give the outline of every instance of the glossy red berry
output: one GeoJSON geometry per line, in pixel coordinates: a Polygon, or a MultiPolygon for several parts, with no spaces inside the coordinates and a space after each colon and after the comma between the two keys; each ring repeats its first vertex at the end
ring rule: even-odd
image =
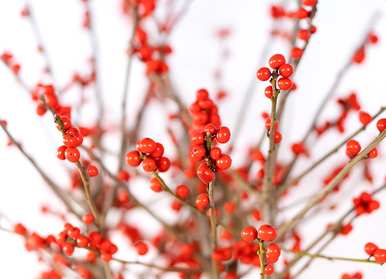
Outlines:
{"type": "Polygon", "coordinates": [[[268,245],[266,249],[266,259],[268,263],[272,264],[277,262],[279,258],[281,253],[281,249],[277,244],[273,243],[272,243],[268,245]]]}
{"type": "Polygon", "coordinates": [[[176,187],[176,195],[180,198],[184,200],[187,198],[188,198],[189,194],[190,194],[190,190],[189,190],[188,186],[184,185],[180,185],[176,187]]]}
{"type": "Polygon", "coordinates": [[[370,123],[372,119],[371,115],[366,112],[362,111],[360,111],[359,114],[359,119],[362,124],[362,125],[366,125],[370,123]]]}
{"type": "Polygon", "coordinates": [[[303,0],[303,5],[308,6],[315,6],[317,2],[317,0],[303,0]]]}
{"type": "Polygon", "coordinates": [[[274,55],[270,57],[269,62],[269,66],[274,69],[278,69],[281,66],[286,63],[286,60],[284,56],[280,54],[274,54],[274,55]]]}
{"type": "Polygon", "coordinates": [[[243,229],[241,232],[241,239],[248,242],[251,242],[257,239],[257,231],[255,227],[251,226],[248,226],[244,228],[243,229]]]}
{"type": "Polygon", "coordinates": [[[386,263],[386,249],[377,249],[374,253],[373,255],[376,262],[380,264],[382,264],[386,263]]]}
{"type": "Polygon", "coordinates": [[[229,128],[227,127],[221,127],[218,131],[216,135],[216,139],[218,143],[223,143],[221,144],[227,143],[230,139],[231,134],[229,128]]]}
{"type": "Polygon", "coordinates": [[[263,67],[259,69],[258,70],[256,75],[258,80],[262,81],[266,81],[270,79],[271,75],[271,73],[270,69],[266,67],[263,67]]]}
{"type": "Polygon", "coordinates": [[[202,210],[204,210],[208,208],[209,204],[209,198],[207,193],[202,193],[198,195],[195,201],[195,205],[197,209],[202,210]]]}
{"type": "Polygon", "coordinates": [[[213,147],[210,151],[210,156],[213,160],[217,160],[221,157],[222,153],[221,149],[217,147],[213,147]]]}
{"type": "Polygon", "coordinates": [[[171,164],[170,160],[166,157],[162,157],[157,161],[156,162],[157,167],[160,172],[165,172],[170,169],[171,164]]]}
{"type": "Polygon", "coordinates": [[[371,242],[367,242],[369,243],[366,243],[364,248],[366,253],[370,256],[373,256],[374,252],[378,249],[378,246],[375,244],[371,242]]]}
{"type": "Polygon", "coordinates": [[[272,99],[273,94],[273,90],[272,86],[267,86],[265,89],[264,93],[267,98],[272,99]]]}
{"type": "Polygon", "coordinates": [[[145,158],[142,163],[142,167],[144,171],[149,172],[155,172],[157,169],[157,165],[155,160],[150,158],[145,158]]]}
{"type": "Polygon", "coordinates": [[[225,170],[231,167],[232,161],[232,160],[229,155],[224,154],[217,160],[216,161],[216,167],[220,170],[225,170]]]}
{"type": "Polygon", "coordinates": [[[264,274],[270,276],[268,275],[272,275],[274,271],[274,268],[272,264],[267,264],[264,268],[264,274]]]}
{"type": "Polygon", "coordinates": [[[78,149],[77,148],[69,147],[65,150],[65,155],[67,160],[74,163],[78,162],[80,157],[80,153],[78,149]]]}
{"type": "Polygon", "coordinates": [[[278,81],[278,85],[279,89],[284,90],[286,91],[291,89],[293,85],[292,81],[290,79],[286,78],[280,78],[278,81]]]}
{"type": "Polygon", "coordinates": [[[147,154],[150,154],[156,150],[156,142],[153,140],[149,138],[145,138],[141,140],[137,143],[136,149],[140,152],[147,154]]]}
{"type": "Polygon", "coordinates": [[[94,221],[94,216],[90,213],[88,213],[82,216],[82,220],[85,224],[89,225],[93,223],[94,221]]]}
{"type": "Polygon", "coordinates": [[[214,172],[210,169],[206,162],[201,162],[198,167],[197,170],[197,175],[202,182],[206,184],[208,184],[214,180],[215,176],[214,172]]]}
{"type": "Polygon", "coordinates": [[[158,143],[155,144],[155,148],[154,151],[149,155],[154,158],[158,158],[162,157],[162,156],[164,152],[164,148],[162,144],[158,143]]]}
{"type": "Polygon", "coordinates": [[[142,256],[143,255],[147,254],[148,250],[148,245],[142,241],[139,241],[135,243],[135,248],[138,254],[142,256]]]}
{"type": "Polygon", "coordinates": [[[65,145],[61,145],[63,146],[58,147],[57,152],[57,158],[61,160],[65,160],[66,156],[65,158],[65,152],[67,148],[65,145]]]}
{"type": "Polygon", "coordinates": [[[282,138],[282,136],[280,132],[279,131],[275,131],[274,138],[274,142],[275,144],[279,144],[281,142],[282,138]]]}
{"type": "Polygon", "coordinates": [[[376,125],[378,130],[382,133],[386,128],[386,118],[383,118],[378,120],[376,125]]]}
{"type": "Polygon", "coordinates": [[[351,159],[355,157],[360,151],[361,149],[361,145],[355,140],[349,140],[346,144],[346,155],[351,159]]]}
{"type": "Polygon", "coordinates": [[[378,155],[378,153],[377,148],[375,148],[371,150],[368,154],[368,158],[373,159],[377,157],[378,155]]]}
{"type": "Polygon", "coordinates": [[[74,245],[70,243],[64,243],[62,249],[63,253],[67,256],[72,256],[72,255],[74,251],[74,245]]]}
{"type": "Polygon", "coordinates": [[[275,240],[277,233],[276,234],[276,229],[269,225],[266,224],[261,226],[260,227],[258,230],[258,238],[263,241],[271,241],[275,240]]]}
{"type": "Polygon", "coordinates": [[[292,65],[288,64],[284,64],[282,65],[281,65],[279,69],[279,73],[282,77],[287,78],[289,78],[293,73],[293,69],[292,65]]]}
{"type": "Polygon", "coordinates": [[[133,167],[136,167],[140,165],[142,161],[140,154],[138,151],[130,151],[129,153],[128,151],[126,158],[127,164],[133,167]]]}
{"type": "Polygon", "coordinates": [[[87,172],[90,177],[94,177],[99,175],[99,171],[97,167],[94,165],[91,164],[87,166],[87,172]]]}

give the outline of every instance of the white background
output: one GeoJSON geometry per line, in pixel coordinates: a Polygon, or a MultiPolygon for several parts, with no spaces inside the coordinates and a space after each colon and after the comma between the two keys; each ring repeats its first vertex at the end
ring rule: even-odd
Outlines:
{"type": "MultiPolygon", "coordinates": [[[[260,56],[269,31],[270,21],[267,15],[268,1],[256,0],[195,0],[171,39],[175,53],[171,60],[172,77],[180,93],[188,103],[194,98],[196,88],[205,87],[214,91],[213,72],[219,61],[219,46],[213,35],[218,27],[230,27],[234,33],[227,44],[232,52],[229,63],[222,64],[226,88],[231,96],[220,107],[223,122],[232,127],[243,95],[258,66],[256,62],[260,56]]],[[[286,118],[285,143],[299,139],[306,128],[314,110],[333,81],[336,74],[362,37],[368,21],[375,10],[386,11],[384,1],[344,0],[337,1],[321,0],[315,23],[318,29],[309,46],[296,78],[299,89],[291,98],[286,118]]],[[[70,78],[73,72],[87,70],[86,60],[90,52],[88,36],[81,28],[82,9],[79,1],[33,0],[33,5],[43,37],[53,64],[54,73],[60,85],[64,85],[70,78]]],[[[42,203],[56,204],[50,193],[32,168],[14,149],[6,148],[6,138],[0,135],[0,169],[1,173],[0,196],[0,211],[13,220],[23,222],[29,227],[43,233],[54,233],[60,231],[60,224],[51,218],[42,218],[39,208],[42,203]]],[[[55,150],[60,141],[48,115],[42,120],[33,114],[35,109],[26,93],[18,86],[5,68],[0,66],[0,117],[8,120],[10,129],[29,151],[61,185],[67,185],[68,179],[63,171],[68,165],[60,165],[55,157],[55,150]]],[[[109,1],[95,0],[96,26],[101,49],[101,63],[104,98],[108,106],[108,120],[117,120],[119,99],[122,91],[125,62],[124,53],[130,28],[119,12],[119,1],[109,1]]],[[[18,16],[24,2],[0,0],[0,50],[11,50],[22,65],[22,76],[30,85],[41,79],[42,60],[36,52],[36,45],[29,24],[18,16]]],[[[381,41],[380,45],[369,50],[366,62],[350,71],[339,88],[338,94],[344,94],[354,89],[358,91],[364,109],[372,113],[386,103],[384,76],[386,56],[386,21],[383,17],[376,26],[381,41]]],[[[361,218],[355,224],[353,234],[338,240],[327,250],[325,254],[358,257],[365,257],[362,246],[370,239],[386,248],[386,212],[383,208],[370,216],[361,218]]],[[[25,252],[21,241],[18,237],[0,232],[0,278],[33,278],[41,268],[37,263],[35,255],[25,252]]],[[[386,277],[386,269],[379,266],[319,261],[301,278],[338,278],[342,272],[364,271],[365,278],[382,279],[386,277]]],[[[259,87],[253,98],[238,148],[242,151],[244,145],[253,143],[258,137],[262,127],[259,113],[270,106],[259,87]]],[[[135,62],[130,94],[129,105],[131,117],[143,95],[142,66],[135,62]]],[[[165,117],[159,104],[153,104],[153,110],[145,117],[154,124],[143,133],[163,139],[165,117]]],[[[326,223],[333,221],[336,213],[326,212],[318,219],[309,223],[302,232],[309,240],[324,228],[326,223]]],[[[320,188],[320,178],[328,172],[331,168],[321,167],[318,174],[309,178],[293,196],[298,197],[320,188]]],[[[361,181],[358,173],[353,175],[346,189],[351,195],[372,187],[361,181]]],[[[385,174],[385,158],[381,155],[375,167],[377,171],[376,186],[381,183],[385,174]]],[[[317,154],[338,140],[340,135],[330,135],[325,143],[316,145],[313,151],[317,154]]],[[[349,208],[350,197],[338,201],[340,211],[349,208]]],[[[373,126],[361,139],[364,143],[377,133],[373,126]]],[[[335,116],[337,106],[332,102],[326,116],[335,116]]],[[[281,42],[274,46],[276,51],[286,52],[287,48],[281,42]]],[[[346,159],[341,151],[331,162],[340,162],[346,159]]],[[[356,117],[352,117],[349,126],[352,131],[357,125],[356,117]]],[[[289,158],[288,144],[283,146],[284,158],[289,158]]],[[[131,252],[121,255],[127,259],[135,257],[131,252]]],[[[88,108],[86,112],[93,116],[96,112],[88,108]]],[[[385,200],[386,194],[378,196],[380,200],[385,200]]],[[[245,154],[238,152],[238,160],[245,154]]]]}

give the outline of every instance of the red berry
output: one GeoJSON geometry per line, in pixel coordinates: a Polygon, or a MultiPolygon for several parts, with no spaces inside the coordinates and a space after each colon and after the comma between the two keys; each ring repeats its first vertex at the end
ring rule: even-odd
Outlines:
{"type": "Polygon", "coordinates": [[[260,227],[258,231],[258,238],[263,241],[273,241],[276,237],[276,229],[271,226],[266,224],[261,226],[260,227]]]}
{"type": "Polygon", "coordinates": [[[286,78],[290,77],[293,73],[293,69],[292,65],[288,64],[284,64],[280,66],[279,70],[279,74],[285,78],[286,78]]]}
{"type": "Polygon", "coordinates": [[[217,147],[213,147],[210,151],[210,156],[213,160],[217,160],[221,157],[222,153],[221,149],[217,147]]]}
{"type": "Polygon", "coordinates": [[[361,145],[355,140],[349,140],[346,144],[346,155],[351,159],[355,157],[360,151],[361,149],[361,145]]]}
{"type": "Polygon", "coordinates": [[[286,78],[280,78],[278,81],[278,85],[279,89],[284,90],[286,91],[291,89],[293,85],[292,81],[290,79],[286,78]]]}
{"type": "Polygon", "coordinates": [[[199,146],[193,146],[190,151],[190,159],[195,162],[195,161],[199,161],[203,159],[206,153],[206,152],[205,148],[201,145],[199,146]]]}
{"type": "Polygon", "coordinates": [[[267,86],[265,89],[264,93],[267,98],[271,99],[273,95],[273,90],[272,86],[267,86]]]}
{"type": "Polygon", "coordinates": [[[286,63],[286,60],[284,56],[280,54],[274,54],[274,55],[270,57],[269,62],[269,66],[274,69],[278,69],[281,66],[286,63]]]}
{"type": "Polygon", "coordinates": [[[156,163],[157,166],[159,171],[161,172],[165,172],[170,168],[171,164],[170,160],[166,157],[161,157],[156,163]]]}
{"type": "Polygon", "coordinates": [[[77,245],[78,246],[82,248],[86,248],[87,247],[89,243],[89,239],[86,237],[82,235],[80,235],[77,239],[76,241],[77,245]]]}
{"type": "Polygon", "coordinates": [[[361,111],[359,113],[359,119],[362,124],[365,125],[369,124],[371,122],[372,118],[367,112],[361,111]]]}
{"type": "Polygon", "coordinates": [[[67,148],[65,145],[61,145],[63,146],[58,147],[57,152],[57,158],[61,160],[65,160],[65,152],[67,148]]]}
{"type": "Polygon", "coordinates": [[[232,159],[228,155],[224,154],[217,160],[216,161],[216,165],[219,170],[224,170],[229,169],[232,163],[232,159]]]}
{"type": "Polygon", "coordinates": [[[386,128],[386,118],[383,118],[378,120],[376,125],[378,130],[382,133],[386,128]]]}
{"type": "Polygon", "coordinates": [[[155,141],[149,138],[145,138],[141,140],[137,143],[136,149],[140,152],[148,154],[150,154],[155,151],[157,146],[155,141]]]}
{"type": "Polygon", "coordinates": [[[197,175],[202,182],[206,184],[208,184],[214,180],[215,176],[215,175],[211,169],[209,167],[206,162],[201,162],[197,169],[197,175]]]}
{"type": "Polygon", "coordinates": [[[147,254],[148,250],[148,245],[142,241],[138,241],[135,245],[135,249],[136,249],[138,254],[142,256],[143,255],[147,254]]]}
{"type": "Polygon", "coordinates": [[[316,5],[317,1],[318,0],[303,0],[303,5],[307,6],[311,6],[311,7],[316,5]]]}
{"type": "Polygon", "coordinates": [[[99,175],[99,171],[97,167],[94,165],[91,164],[87,166],[87,172],[90,177],[94,177],[99,175]]]}
{"type": "Polygon", "coordinates": [[[367,156],[369,157],[367,158],[373,159],[377,157],[378,155],[378,153],[377,148],[372,149],[370,152],[369,152],[367,156]]]}
{"type": "Polygon", "coordinates": [[[163,189],[161,184],[159,180],[155,177],[153,177],[152,179],[151,177],[150,184],[151,182],[150,188],[153,190],[151,191],[157,192],[161,192],[163,189]]]}
{"type": "Polygon", "coordinates": [[[258,80],[262,81],[266,81],[270,79],[271,75],[271,71],[267,67],[263,67],[259,69],[258,70],[256,75],[258,80]]]}
{"type": "Polygon", "coordinates": [[[149,172],[155,172],[157,169],[157,165],[155,160],[150,158],[145,158],[142,163],[142,167],[144,171],[149,172]]]}
{"type": "Polygon", "coordinates": [[[65,150],[65,155],[67,160],[74,163],[78,162],[80,157],[80,153],[77,148],[69,147],[65,150]]]}
{"type": "Polygon", "coordinates": [[[279,144],[281,142],[282,138],[282,136],[280,132],[276,131],[275,130],[274,138],[274,142],[275,144],[279,144]]]}
{"type": "Polygon", "coordinates": [[[264,273],[265,275],[269,275],[273,274],[274,270],[274,268],[272,264],[267,264],[264,269],[264,273]]]}
{"type": "Polygon", "coordinates": [[[183,185],[179,185],[178,187],[177,185],[176,191],[176,195],[180,198],[184,200],[189,196],[190,192],[189,188],[187,187],[189,186],[183,185]]]}
{"type": "Polygon", "coordinates": [[[196,130],[191,133],[191,143],[194,145],[200,145],[204,144],[205,138],[205,134],[202,132],[196,130]]]}
{"type": "Polygon", "coordinates": [[[276,244],[274,243],[272,243],[268,245],[266,249],[266,256],[267,262],[273,264],[271,263],[276,263],[280,257],[281,251],[280,247],[276,244]]]}
{"type": "Polygon", "coordinates": [[[205,210],[208,207],[209,203],[209,199],[208,194],[204,193],[202,193],[198,195],[195,201],[195,205],[197,209],[201,210],[205,210]]]}
{"type": "Polygon", "coordinates": [[[366,253],[370,256],[372,256],[374,253],[378,248],[378,246],[371,242],[367,242],[369,243],[366,243],[364,248],[366,253]]]}
{"type": "Polygon", "coordinates": [[[241,239],[248,242],[252,242],[252,241],[256,240],[257,236],[257,229],[252,226],[246,226],[241,232],[241,239]]]}
{"type": "Polygon", "coordinates": [[[377,249],[374,253],[373,255],[376,262],[380,264],[382,264],[386,263],[386,249],[377,249]]]}
{"type": "Polygon", "coordinates": [[[217,142],[222,144],[227,143],[230,139],[230,131],[228,127],[221,127],[218,131],[216,135],[217,142]]]}
{"type": "Polygon", "coordinates": [[[155,150],[151,153],[151,157],[155,158],[159,158],[162,157],[162,156],[164,152],[164,148],[162,144],[158,143],[156,143],[155,146],[155,150]]]}
{"type": "Polygon", "coordinates": [[[73,244],[69,243],[64,243],[62,248],[63,252],[66,256],[72,256],[73,252],[74,252],[74,248],[73,244]]]}
{"type": "Polygon", "coordinates": [[[93,223],[94,221],[94,216],[90,213],[88,213],[82,216],[82,220],[85,224],[89,225],[93,223]]]}
{"type": "Polygon", "coordinates": [[[127,153],[126,158],[127,164],[133,167],[136,167],[140,165],[142,160],[138,151],[131,151],[127,153]]]}

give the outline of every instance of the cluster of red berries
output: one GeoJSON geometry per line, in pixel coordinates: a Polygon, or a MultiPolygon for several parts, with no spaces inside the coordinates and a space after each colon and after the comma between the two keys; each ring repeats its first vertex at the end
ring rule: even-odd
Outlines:
{"type": "Polygon", "coordinates": [[[146,72],[148,75],[155,74],[159,74],[159,75],[167,73],[169,69],[165,61],[165,56],[170,55],[172,52],[171,46],[167,45],[152,46],[148,40],[148,36],[145,30],[140,26],[136,27],[135,39],[136,45],[133,49],[133,53],[137,55],[138,58],[146,64],[146,72]]]}
{"type": "Polygon", "coordinates": [[[57,237],[50,235],[43,237],[36,233],[29,233],[25,226],[19,223],[14,225],[14,232],[24,237],[26,241],[25,245],[28,251],[31,251],[48,248],[54,249],[58,249],[66,256],[72,256],[76,248],[80,248],[88,250],[85,258],[87,262],[94,263],[99,255],[103,261],[110,261],[112,257],[118,250],[117,246],[109,240],[105,238],[97,231],[93,231],[87,234],[82,234],[80,229],[68,223],[65,224],[63,229],[57,237]]]}
{"type": "MultiPolygon", "coordinates": [[[[275,240],[277,235],[276,229],[269,225],[265,224],[260,226],[258,230],[252,226],[245,227],[241,232],[241,239],[247,242],[252,242],[256,240],[263,242],[271,242],[275,240]]],[[[267,275],[271,275],[274,271],[273,264],[277,262],[280,256],[281,252],[281,248],[275,243],[271,243],[264,246],[264,252],[260,251],[265,256],[264,263],[265,261],[264,273],[267,275]]]]}
{"type": "MultiPolygon", "coordinates": [[[[285,57],[281,54],[275,54],[269,58],[269,65],[272,69],[272,71],[267,67],[263,67],[259,69],[256,74],[257,78],[261,81],[268,81],[269,79],[273,80],[273,79],[277,80],[277,84],[273,85],[281,90],[287,91],[293,89],[294,83],[288,78],[293,74],[294,70],[292,65],[286,63],[285,57]]],[[[274,94],[275,94],[274,89],[271,85],[265,88],[265,96],[271,100],[274,94]]]]}
{"type": "Polygon", "coordinates": [[[0,58],[3,63],[8,67],[10,68],[13,73],[13,74],[17,76],[19,73],[21,68],[20,64],[16,61],[12,53],[8,52],[3,52],[5,53],[2,53],[0,58]]]}
{"type": "Polygon", "coordinates": [[[217,107],[210,98],[208,91],[204,89],[199,89],[196,94],[196,101],[189,107],[193,118],[193,128],[190,132],[191,141],[190,152],[190,157],[191,165],[193,166],[198,163],[196,174],[203,183],[207,184],[213,181],[215,177],[215,172],[230,169],[232,161],[230,156],[222,153],[222,150],[215,144],[226,144],[230,139],[230,131],[228,127],[222,126],[217,107]]]}
{"type": "Polygon", "coordinates": [[[353,201],[355,208],[356,215],[369,214],[376,210],[380,207],[380,203],[377,200],[373,199],[372,195],[366,192],[363,192],[357,197],[353,199],[353,201]]]}
{"type": "Polygon", "coordinates": [[[371,242],[367,242],[369,243],[366,243],[364,248],[365,252],[370,256],[368,257],[373,257],[375,261],[379,264],[385,264],[386,262],[386,249],[382,249],[380,248],[375,244],[371,242]]]}
{"type": "Polygon", "coordinates": [[[362,273],[360,272],[356,272],[352,274],[345,273],[341,275],[341,279],[362,279],[363,277],[362,273]]]}
{"type": "MultiPolygon", "coordinates": [[[[305,45],[309,40],[312,35],[318,30],[311,22],[309,18],[313,16],[313,10],[317,3],[317,0],[303,0],[301,6],[297,10],[293,11],[287,11],[283,6],[279,5],[271,5],[271,15],[273,19],[282,19],[280,18],[296,19],[305,22],[300,25],[301,27],[298,31],[296,35],[297,40],[296,43],[292,49],[290,55],[292,59],[298,60],[302,57],[304,50],[305,45]]],[[[286,35],[287,39],[291,38],[291,36],[286,35]]]]}
{"type": "Polygon", "coordinates": [[[170,168],[171,164],[170,160],[166,157],[163,156],[164,152],[164,148],[161,143],[157,142],[150,138],[144,138],[137,142],[136,149],[132,151],[128,152],[126,158],[127,164],[133,167],[137,167],[141,164],[144,171],[149,172],[155,172],[157,171],[162,172],[166,172],[170,168]]]}
{"type": "MultiPolygon", "coordinates": [[[[36,112],[39,116],[43,116],[47,112],[47,108],[51,110],[55,116],[55,120],[58,130],[62,133],[63,141],[63,145],[59,146],[57,150],[57,158],[61,160],[68,160],[69,162],[76,163],[80,161],[80,152],[78,147],[82,145],[84,137],[90,135],[90,130],[86,128],[77,128],[72,125],[71,118],[71,108],[69,107],[60,105],[59,101],[56,94],[55,89],[51,84],[38,84],[34,89],[32,93],[32,98],[37,104],[36,112]]],[[[88,162],[85,165],[88,175],[91,177],[97,176],[99,172],[98,168],[94,165],[88,162]]]]}

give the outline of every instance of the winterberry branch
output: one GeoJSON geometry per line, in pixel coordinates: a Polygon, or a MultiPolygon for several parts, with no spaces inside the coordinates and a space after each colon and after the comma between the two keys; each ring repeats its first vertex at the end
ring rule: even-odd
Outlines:
{"type": "Polygon", "coordinates": [[[35,169],[50,188],[63,203],[66,207],[68,211],[75,215],[81,221],[81,215],[77,211],[72,204],[71,198],[67,196],[66,192],[63,192],[59,185],[56,184],[43,170],[40,166],[32,156],[26,152],[19,142],[15,139],[8,129],[5,123],[0,120],[0,126],[6,134],[8,138],[19,151],[31,164],[35,169]]]}
{"type": "Polygon", "coordinates": [[[348,136],[343,140],[336,146],[327,152],[317,160],[311,165],[300,173],[300,174],[296,176],[289,182],[280,186],[280,192],[284,192],[289,187],[296,184],[320,165],[331,156],[339,151],[349,140],[354,138],[359,134],[364,131],[365,131],[369,124],[372,122],[380,115],[386,110],[386,107],[381,107],[379,111],[373,115],[371,121],[363,125],[348,136]]]}
{"type": "MultiPolygon", "coordinates": [[[[332,226],[328,228],[313,240],[303,251],[308,252],[321,242],[323,239],[331,233],[330,237],[317,251],[317,253],[321,253],[339,234],[344,223],[350,224],[359,216],[357,215],[352,216],[350,220],[346,222],[346,220],[355,210],[355,206],[353,206],[345,212],[332,226]]],[[[288,262],[282,274],[286,274],[289,270],[291,268],[302,258],[300,255],[296,255],[295,258],[288,262]]],[[[383,184],[373,191],[371,193],[372,197],[378,194],[386,189],[386,184],[383,184]]],[[[300,273],[306,269],[311,263],[314,259],[311,259],[297,272],[300,273]]]]}
{"type": "Polygon", "coordinates": [[[278,234],[278,238],[280,239],[301,220],[309,211],[311,209],[330,193],[332,192],[334,188],[345,176],[354,166],[367,156],[369,152],[379,144],[386,136],[386,130],[381,133],[362,151],[348,163],[345,166],[331,181],[323,190],[318,193],[305,205],[303,209],[302,209],[289,221],[283,224],[280,228],[278,234]]]}
{"type": "Polygon", "coordinates": [[[179,267],[164,267],[154,264],[150,263],[146,263],[138,261],[129,261],[117,258],[113,258],[112,260],[123,264],[126,265],[138,265],[155,269],[166,272],[177,272],[181,273],[190,274],[201,271],[198,269],[194,269],[179,267]]]}
{"type": "Polygon", "coordinates": [[[297,255],[304,257],[315,258],[323,259],[331,261],[347,261],[352,262],[367,263],[381,265],[374,260],[367,258],[354,258],[346,257],[334,256],[330,256],[319,254],[313,254],[308,252],[302,251],[294,252],[290,250],[286,250],[282,249],[285,251],[297,255]]]}
{"type": "MultiPolygon", "coordinates": [[[[315,115],[314,115],[310,125],[306,132],[301,141],[302,143],[306,144],[308,140],[315,128],[322,114],[326,108],[328,103],[339,87],[342,81],[353,65],[352,58],[357,50],[365,45],[368,40],[368,36],[369,32],[373,29],[380,17],[379,12],[375,12],[372,16],[369,21],[368,26],[357,48],[354,49],[354,51],[337,74],[335,79],[316,111],[315,115]]],[[[296,164],[297,160],[299,159],[299,155],[295,155],[291,162],[289,164],[287,168],[286,173],[282,180],[284,182],[286,181],[289,175],[296,164]]],[[[284,98],[288,98],[288,94],[283,98],[283,103],[280,105],[284,108],[286,100],[284,98]]]]}

